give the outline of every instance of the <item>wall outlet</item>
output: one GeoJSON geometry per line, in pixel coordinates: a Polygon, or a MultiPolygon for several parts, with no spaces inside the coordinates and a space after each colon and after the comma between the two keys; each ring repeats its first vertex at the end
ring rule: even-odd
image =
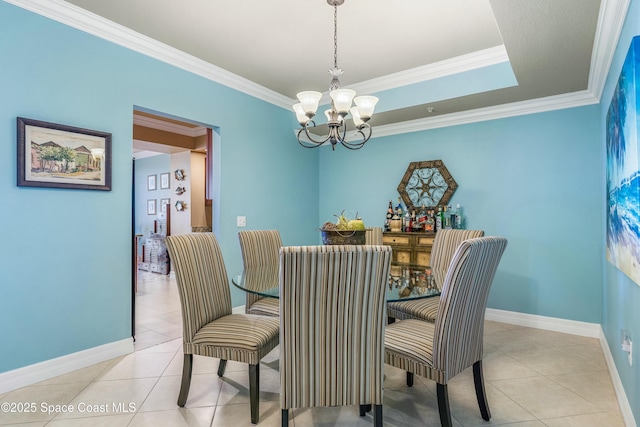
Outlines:
{"type": "Polygon", "coordinates": [[[237,216],[237,227],[246,227],[246,216],[237,216]]]}
{"type": "Polygon", "coordinates": [[[623,351],[628,353],[628,361],[630,366],[632,366],[632,351],[633,347],[631,338],[628,332],[624,330],[622,332],[622,343],[621,347],[623,351]]]}
{"type": "Polygon", "coordinates": [[[628,362],[631,367],[632,365],[632,354],[633,345],[631,339],[628,338],[627,340],[622,343],[622,350],[628,353],[628,362]]]}

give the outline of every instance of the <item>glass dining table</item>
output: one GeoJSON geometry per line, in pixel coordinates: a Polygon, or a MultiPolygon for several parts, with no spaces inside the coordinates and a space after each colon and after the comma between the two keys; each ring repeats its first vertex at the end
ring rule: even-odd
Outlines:
{"type": "MultiPolygon", "coordinates": [[[[386,287],[386,302],[392,302],[434,297],[440,295],[440,291],[446,272],[419,265],[393,263],[390,268],[390,272],[386,287]]],[[[232,278],[233,285],[242,290],[265,297],[279,298],[279,265],[271,265],[246,269],[232,278]]]]}

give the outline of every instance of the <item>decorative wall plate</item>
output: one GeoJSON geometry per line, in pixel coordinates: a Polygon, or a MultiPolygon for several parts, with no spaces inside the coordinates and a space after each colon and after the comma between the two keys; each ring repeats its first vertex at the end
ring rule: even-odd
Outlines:
{"type": "Polygon", "coordinates": [[[187,204],[183,201],[177,201],[175,204],[176,210],[178,211],[182,211],[186,210],[187,206],[187,204]]]}
{"type": "Polygon", "coordinates": [[[186,188],[182,186],[178,186],[175,191],[176,194],[179,195],[183,194],[186,190],[186,188]]]}
{"type": "Polygon", "coordinates": [[[448,204],[453,194],[457,188],[457,184],[441,160],[412,162],[407,169],[397,189],[405,204],[410,209],[419,209],[422,205],[429,207],[443,206],[448,204]]]}
{"type": "Polygon", "coordinates": [[[177,169],[174,173],[174,174],[176,180],[181,181],[185,179],[186,178],[185,171],[182,169],[177,169]]]}

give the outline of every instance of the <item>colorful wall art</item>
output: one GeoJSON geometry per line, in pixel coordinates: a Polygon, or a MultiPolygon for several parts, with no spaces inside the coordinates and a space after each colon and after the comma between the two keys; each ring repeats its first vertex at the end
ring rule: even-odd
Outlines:
{"type": "Polygon", "coordinates": [[[606,256],[609,261],[640,286],[640,171],[638,141],[640,98],[640,36],[636,36],[632,40],[607,113],[606,128],[607,163],[607,235],[606,256]]]}

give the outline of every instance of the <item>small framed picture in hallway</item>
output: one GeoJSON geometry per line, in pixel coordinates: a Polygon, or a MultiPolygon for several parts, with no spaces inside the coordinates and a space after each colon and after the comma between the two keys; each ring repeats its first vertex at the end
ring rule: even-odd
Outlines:
{"type": "Polygon", "coordinates": [[[160,189],[169,189],[170,187],[170,175],[167,171],[167,173],[164,173],[160,174],[160,189]]]}
{"type": "Polygon", "coordinates": [[[156,176],[155,174],[151,175],[148,175],[147,180],[147,190],[149,191],[153,191],[157,189],[157,185],[156,176]]]}
{"type": "Polygon", "coordinates": [[[150,215],[155,215],[157,214],[156,201],[155,199],[151,199],[147,200],[147,214],[150,215]]]}

